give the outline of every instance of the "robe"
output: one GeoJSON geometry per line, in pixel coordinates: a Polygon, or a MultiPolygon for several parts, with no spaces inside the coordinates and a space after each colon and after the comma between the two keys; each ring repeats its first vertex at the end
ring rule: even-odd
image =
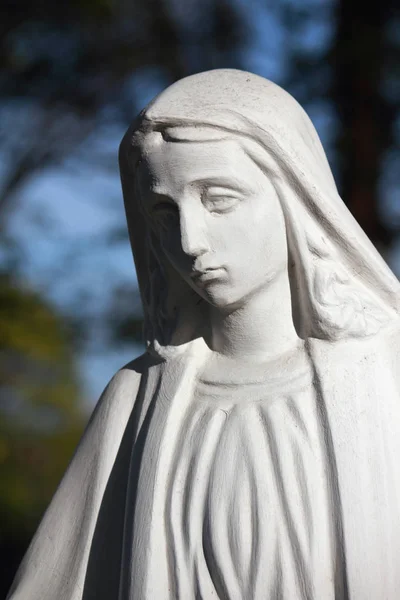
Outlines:
{"type": "MultiPolygon", "coordinates": [[[[174,600],[219,598],[231,600],[276,598],[334,600],[341,565],[336,563],[336,534],[329,485],[330,467],[319,417],[317,397],[313,392],[311,372],[304,360],[296,368],[277,377],[266,369],[263,380],[238,384],[201,380],[197,382],[192,401],[180,413],[180,420],[170,422],[163,435],[174,439],[171,455],[164,454],[155,468],[168,474],[161,502],[163,522],[158,532],[158,544],[145,567],[148,587],[141,597],[174,600]],[[159,587],[161,563],[167,563],[168,584],[159,587]]],[[[128,598],[139,598],[135,589],[137,563],[132,560],[131,583],[124,594],[128,598]]]]}
{"type": "MultiPolygon", "coordinates": [[[[205,545],[209,544],[209,556],[222,551],[218,540],[226,545],[227,555],[216,556],[209,574],[215,571],[209,598],[269,598],[291,600],[290,577],[305,576],[304,587],[297,597],[312,598],[312,591],[326,575],[329,594],[318,597],[357,600],[397,600],[400,596],[400,472],[399,331],[397,326],[371,338],[331,342],[309,339],[310,385],[304,395],[299,387],[291,394],[279,393],[271,405],[262,393],[261,404],[249,403],[249,420],[234,414],[235,406],[217,422],[220,433],[213,441],[225,438],[229,451],[237,451],[238,427],[248,446],[262,440],[269,467],[268,473],[251,473],[252,465],[258,465],[258,452],[248,450],[249,461],[239,457],[235,467],[241,470],[243,486],[237,486],[238,498],[230,492],[236,473],[228,470],[221,494],[231,504],[229,525],[225,512],[214,503],[214,523],[205,545]],[[243,511],[251,496],[258,508],[262,506],[265,494],[265,511],[261,527],[260,557],[267,562],[263,570],[248,555],[256,528],[241,525],[242,520],[255,518],[243,511]],[[322,507],[322,516],[316,523],[316,538],[309,534],[313,524],[307,506],[307,496],[311,509],[322,507]],[[305,463],[311,459],[313,472],[305,475],[306,483],[298,478],[296,462],[305,463]],[[287,544],[285,552],[276,553],[272,542],[279,527],[287,544]],[[282,419],[288,421],[283,437],[276,444],[277,428],[282,419]],[[218,580],[218,570],[232,584],[228,591],[218,580]],[[269,559],[279,556],[280,579],[269,559]],[[293,428],[306,418],[307,424],[303,434],[293,428]],[[303,440],[302,452],[294,452],[294,440],[303,440]],[[270,424],[267,428],[253,422],[261,417],[270,424]],[[286,453],[284,468],[293,474],[278,475],[286,453]],[[288,487],[270,486],[281,479],[287,481],[288,487]],[[321,542],[321,568],[315,563],[318,550],[321,542]],[[264,592],[253,591],[259,584],[268,587],[264,592]],[[304,439],[314,439],[313,452],[304,439]],[[292,492],[288,507],[281,501],[292,492]],[[297,555],[305,564],[295,564],[297,555]],[[273,530],[266,532],[269,519],[273,530]],[[319,477],[321,486],[313,483],[319,477]],[[334,546],[325,542],[334,539],[334,546]]],[[[166,360],[155,360],[146,354],[118,372],[102,396],[73,459],[23,561],[9,596],[9,600],[137,600],[179,598],[177,590],[191,574],[186,565],[196,568],[192,539],[183,529],[181,511],[188,506],[189,524],[199,519],[194,502],[201,503],[198,493],[192,503],[178,498],[191,490],[179,488],[180,478],[195,485],[186,463],[200,457],[203,465],[211,445],[205,440],[195,442],[202,453],[192,453],[184,437],[184,429],[175,426],[193,403],[199,354],[195,347],[166,360]],[[175,545],[170,553],[166,541],[169,530],[175,545]],[[186,550],[178,560],[169,560],[180,547],[186,550]],[[173,502],[175,513],[165,511],[173,502]]],[[[213,468],[221,480],[224,464],[216,461],[213,468]]],[[[187,600],[204,597],[194,592],[187,600]]],[[[213,431],[211,421],[205,431],[213,431]]]]}

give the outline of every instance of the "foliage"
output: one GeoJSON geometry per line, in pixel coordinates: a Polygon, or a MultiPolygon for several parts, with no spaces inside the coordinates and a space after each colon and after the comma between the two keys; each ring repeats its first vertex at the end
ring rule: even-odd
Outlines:
{"type": "Polygon", "coordinates": [[[156,70],[167,83],[196,70],[237,63],[235,52],[245,39],[245,26],[234,3],[224,0],[207,0],[202,7],[192,0],[186,4],[157,0],[137,0],[133,3],[111,2],[100,0],[55,4],[49,0],[34,4],[19,0],[5,3],[0,29],[1,56],[0,103],[4,126],[0,131],[0,139],[8,168],[0,192],[0,211],[3,221],[15,205],[17,192],[36,171],[63,160],[80,145],[101,122],[114,121],[129,122],[138,109],[130,83],[134,74],[156,70]],[[193,10],[197,16],[198,22],[193,22],[193,10]]]}
{"type": "Polygon", "coordinates": [[[22,537],[33,530],[57,485],[81,434],[85,416],[80,405],[79,388],[69,339],[62,322],[52,309],[37,295],[19,285],[8,276],[2,275],[0,279],[0,507],[2,536],[14,535],[22,537]]]}

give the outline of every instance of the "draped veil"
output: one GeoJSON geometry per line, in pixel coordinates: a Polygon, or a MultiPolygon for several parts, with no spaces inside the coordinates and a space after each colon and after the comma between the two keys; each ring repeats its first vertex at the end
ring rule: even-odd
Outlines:
{"type": "Polygon", "coordinates": [[[369,335],[377,332],[383,324],[397,319],[400,299],[399,283],[343,203],[339,196],[323,149],[313,125],[303,109],[288,93],[273,83],[258,76],[234,70],[216,70],[189,77],[174,84],[154,99],[128,131],[120,147],[120,166],[130,235],[146,318],[148,344],[158,342],[158,347],[182,338],[173,331],[174,327],[188,328],[179,316],[196,321],[195,309],[188,311],[189,295],[182,292],[182,283],[164,264],[155,240],[140,210],[135,183],[135,170],[141,155],[142,139],[151,131],[161,131],[165,137],[175,128],[213,128],[219,130],[222,136],[254,140],[258,147],[252,158],[266,174],[271,176],[277,189],[286,220],[289,250],[294,267],[292,280],[293,292],[299,296],[300,311],[298,327],[301,336],[331,339],[369,335]],[[166,290],[169,294],[169,302],[162,301],[166,290]],[[178,323],[170,322],[178,314],[178,323]]]}

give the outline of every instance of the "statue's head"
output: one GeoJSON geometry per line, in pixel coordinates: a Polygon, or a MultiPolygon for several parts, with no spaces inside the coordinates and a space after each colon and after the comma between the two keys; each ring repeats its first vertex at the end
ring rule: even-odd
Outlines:
{"type": "Polygon", "coordinates": [[[207,305],[212,305],[222,311],[236,310],[261,289],[273,291],[273,283],[283,272],[289,273],[292,297],[293,317],[299,335],[334,339],[346,336],[361,336],[375,333],[383,323],[397,316],[398,283],[351,216],[339,197],[323,150],[316,132],[305,112],[290,95],[269,81],[248,73],[232,70],[218,70],[193,76],[177,82],[158,96],[143,112],[127,133],[121,145],[121,172],[130,233],[147,322],[147,336],[150,343],[180,344],[200,335],[207,320],[207,305]]]}
{"type": "Polygon", "coordinates": [[[191,128],[176,127],[147,134],[143,142],[142,159],[137,171],[137,186],[143,212],[164,256],[183,279],[201,298],[223,311],[231,311],[241,307],[250,296],[271,285],[277,276],[288,268],[288,257],[284,217],[273,181],[261,170],[246,151],[254,142],[207,127],[191,128]]]}

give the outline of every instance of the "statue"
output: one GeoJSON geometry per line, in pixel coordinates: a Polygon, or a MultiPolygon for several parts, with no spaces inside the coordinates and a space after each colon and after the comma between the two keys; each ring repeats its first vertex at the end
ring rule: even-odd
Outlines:
{"type": "Polygon", "coordinates": [[[144,310],[147,352],[117,372],[101,397],[75,455],[22,564],[8,598],[15,600],[267,600],[397,600],[400,596],[400,489],[399,284],[340,199],[322,147],[308,116],[288,93],[261,77],[235,70],[217,70],[185,78],[166,89],[144,110],[125,135],[120,149],[120,165],[128,224],[144,310]]]}

